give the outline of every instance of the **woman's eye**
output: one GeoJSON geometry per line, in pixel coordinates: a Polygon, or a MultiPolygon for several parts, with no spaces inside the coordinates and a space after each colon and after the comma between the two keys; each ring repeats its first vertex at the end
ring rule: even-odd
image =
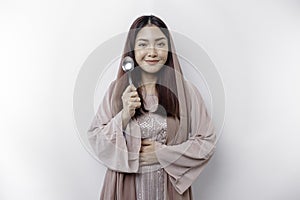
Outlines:
{"type": "Polygon", "coordinates": [[[145,43],[141,43],[137,45],[140,47],[145,47],[147,45],[145,43]]]}
{"type": "Polygon", "coordinates": [[[161,42],[163,43],[158,43],[158,46],[161,47],[165,46],[165,43],[161,42]]]}

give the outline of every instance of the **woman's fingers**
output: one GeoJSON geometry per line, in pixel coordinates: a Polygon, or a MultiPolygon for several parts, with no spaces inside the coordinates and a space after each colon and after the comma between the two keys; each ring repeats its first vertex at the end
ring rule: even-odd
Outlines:
{"type": "Polygon", "coordinates": [[[134,116],[135,112],[136,109],[141,107],[141,102],[139,96],[137,92],[137,90],[134,85],[129,85],[124,91],[121,98],[122,98],[122,102],[124,111],[125,115],[124,113],[126,119],[131,117],[134,116]]]}
{"type": "Polygon", "coordinates": [[[130,101],[135,102],[140,102],[140,98],[138,96],[136,97],[132,97],[131,96],[130,101]]]}
{"type": "Polygon", "coordinates": [[[129,85],[124,91],[122,95],[122,99],[127,99],[129,98],[138,96],[137,90],[133,85],[129,85]]]}
{"type": "Polygon", "coordinates": [[[127,93],[125,90],[122,96],[122,99],[129,99],[138,97],[138,93],[136,92],[131,92],[127,93]]]}
{"type": "Polygon", "coordinates": [[[148,163],[148,159],[147,161],[146,157],[142,156],[140,156],[140,161],[139,159],[140,165],[147,165],[148,163]]]}
{"type": "Polygon", "coordinates": [[[132,98],[134,97],[138,97],[138,95],[137,91],[132,91],[134,92],[130,92],[129,91],[128,96],[132,98]]]}
{"type": "Polygon", "coordinates": [[[141,103],[139,102],[129,102],[129,108],[131,109],[135,109],[140,107],[141,105],[141,103]]]}
{"type": "Polygon", "coordinates": [[[142,146],[141,144],[140,152],[145,153],[150,153],[155,151],[154,141],[148,141],[150,140],[146,141],[143,141],[142,139],[142,146]]]}
{"type": "Polygon", "coordinates": [[[155,141],[150,139],[142,139],[141,147],[140,152],[140,165],[147,165],[151,164],[158,163],[158,161],[155,152],[155,141]]]}
{"type": "Polygon", "coordinates": [[[154,143],[154,141],[149,139],[143,139],[142,141],[142,145],[153,145],[154,143]]]}
{"type": "Polygon", "coordinates": [[[142,146],[140,150],[141,153],[147,153],[152,152],[150,150],[152,149],[148,146],[142,146]]]}
{"type": "Polygon", "coordinates": [[[154,153],[140,153],[140,157],[139,161],[140,165],[149,165],[153,164],[158,163],[158,161],[154,153]]]}
{"type": "Polygon", "coordinates": [[[154,149],[154,141],[146,139],[143,139],[141,143],[141,148],[142,150],[149,149],[154,149]]]}
{"type": "Polygon", "coordinates": [[[144,153],[140,153],[140,162],[145,162],[149,160],[149,157],[148,159],[149,155],[150,154],[144,153]]]}
{"type": "Polygon", "coordinates": [[[127,87],[124,92],[128,93],[133,91],[137,91],[136,90],[135,86],[131,84],[132,85],[127,86],[127,87]]]}

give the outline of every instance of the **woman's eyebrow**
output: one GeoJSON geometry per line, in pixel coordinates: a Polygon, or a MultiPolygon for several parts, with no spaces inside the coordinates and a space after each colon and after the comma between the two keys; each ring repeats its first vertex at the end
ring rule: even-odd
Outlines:
{"type": "MultiPolygon", "coordinates": [[[[150,41],[148,39],[140,38],[138,39],[136,40],[139,41],[141,40],[142,41],[150,41]]],[[[160,41],[158,40],[166,39],[166,37],[161,37],[156,39],[154,40],[156,41],[160,41]]]]}
{"type": "Polygon", "coordinates": [[[163,37],[155,39],[155,41],[160,41],[158,40],[166,39],[166,37],[163,37]]]}

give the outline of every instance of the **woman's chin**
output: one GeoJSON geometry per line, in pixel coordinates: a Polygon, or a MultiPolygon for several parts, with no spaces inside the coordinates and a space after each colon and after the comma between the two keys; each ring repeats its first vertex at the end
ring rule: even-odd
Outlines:
{"type": "Polygon", "coordinates": [[[164,66],[158,65],[146,65],[142,67],[141,66],[142,71],[149,74],[155,74],[159,72],[162,68],[164,66]]]}

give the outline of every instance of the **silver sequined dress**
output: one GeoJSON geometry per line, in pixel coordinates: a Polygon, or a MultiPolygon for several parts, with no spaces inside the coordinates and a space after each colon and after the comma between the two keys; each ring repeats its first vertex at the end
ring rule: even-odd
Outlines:
{"type": "MultiPolygon", "coordinates": [[[[163,169],[159,163],[158,164],[142,166],[139,167],[139,172],[136,176],[136,194],[138,200],[164,200],[164,173],[163,169]]],[[[144,98],[145,108],[150,111],[141,116],[137,118],[141,131],[141,138],[147,138],[155,140],[161,143],[165,144],[166,140],[166,134],[167,126],[166,117],[158,114],[154,113],[158,106],[158,98],[153,95],[145,95],[144,98]]]]}

